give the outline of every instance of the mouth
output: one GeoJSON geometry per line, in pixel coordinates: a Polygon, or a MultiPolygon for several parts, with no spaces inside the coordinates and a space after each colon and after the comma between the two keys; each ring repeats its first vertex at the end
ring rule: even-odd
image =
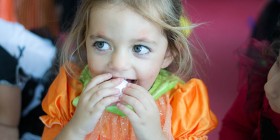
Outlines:
{"type": "Polygon", "coordinates": [[[124,79],[129,83],[135,84],[137,81],[138,80],[130,79],[124,79]]]}
{"type": "Polygon", "coordinates": [[[135,79],[129,79],[121,77],[114,77],[111,79],[121,78],[125,80],[129,83],[136,84],[137,82],[137,80],[135,79]]]}

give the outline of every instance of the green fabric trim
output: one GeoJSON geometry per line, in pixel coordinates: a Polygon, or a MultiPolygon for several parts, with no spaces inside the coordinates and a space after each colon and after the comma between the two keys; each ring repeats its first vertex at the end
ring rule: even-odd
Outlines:
{"type": "MultiPolygon", "coordinates": [[[[180,78],[174,75],[168,71],[163,69],[161,69],[152,87],[149,91],[153,98],[156,100],[173,88],[175,87],[175,86],[178,82],[183,83],[185,82],[180,79],[180,78]]],[[[87,65],[83,70],[80,76],[80,80],[83,85],[85,88],[92,78],[89,70],[87,65]]],[[[107,111],[124,117],[126,115],[114,105],[115,106],[110,106],[106,108],[107,111]]],[[[72,101],[72,104],[76,107],[78,103],[79,99],[79,96],[72,101]]],[[[132,107],[128,105],[127,107],[131,109],[133,109],[132,107]]]]}

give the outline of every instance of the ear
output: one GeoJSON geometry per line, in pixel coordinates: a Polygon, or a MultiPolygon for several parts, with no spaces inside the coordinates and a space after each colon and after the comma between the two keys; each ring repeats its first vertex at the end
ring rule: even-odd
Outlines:
{"type": "Polygon", "coordinates": [[[161,67],[162,68],[166,68],[167,67],[172,63],[173,59],[174,59],[169,50],[167,50],[163,61],[161,67]]]}

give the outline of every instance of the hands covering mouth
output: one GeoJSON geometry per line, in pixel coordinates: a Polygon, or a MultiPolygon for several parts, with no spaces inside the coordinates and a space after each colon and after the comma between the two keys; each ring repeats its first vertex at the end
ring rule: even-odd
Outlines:
{"type": "Polygon", "coordinates": [[[115,87],[118,89],[119,89],[120,93],[119,95],[120,97],[123,93],[122,90],[127,86],[128,82],[129,81],[123,80],[122,83],[115,87]]]}

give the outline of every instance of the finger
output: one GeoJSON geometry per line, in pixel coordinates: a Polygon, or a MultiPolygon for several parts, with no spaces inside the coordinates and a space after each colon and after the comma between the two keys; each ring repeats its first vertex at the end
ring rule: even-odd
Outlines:
{"type": "Polygon", "coordinates": [[[106,74],[102,74],[95,77],[91,79],[91,80],[84,90],[85,92],[101,83],[105,81],[110,79],[111,77],[112,79],[112,74],[108,73],[106,74]]]}
{"type": "Polygon", "coordinates": [[[136,96],[134,97],[144,98],[142,97],[147,96],[152,102],[154,100],[150,93],[148,92],[150,91],[148,91],[144,88],[138,85],[134,84],[131,84],[131,83],[127,86],[127,90],[128,89],[134,90],[131,92],[130,93],[134,95],[136,96]],[[143,93],[142,94],[138,94],[134,92],[132,92],[137,90],[139,93],[143,93]],[[140,96],[137,96],[138,95],[140,96]]]}
{"type": "Polygon", "coordinates": [[[94,93],[98,91],[99,90],[107,88],[113,88],[120,84],[122,80],[121,78],[115,78],[117,79],[112,79],[99,84],[94,87],[91,87],[93,88],[87,90],[87,92],[92,93],[94,93]]]}
{"type": "Polygon", "coordinates": [[[112,104],[117,102],[119,99],[119,97],[114,96],[111,96],[104,98],[98,102],[92,107],[92,112],[90,113],[94,113],[98,112],[102,114],[100,114],[101,116],[106,107],[112,104]]]}
{"type": "Polygon", "coordinates": [[[118,103],[117,106],[124,114],[128,117],[132,124],[134,124],[134,122],[138,122],[139,118],[139,117],[134,111],[123,104],[122,103],[118,103]]]}
{"type": "Polygon", "coordinates": [[[107,96],[114,95],[119,95],[120,93],[119,89],[115,88],[113,88],[111,87],[116,87],[122,81],[119,79],[114,79],[107,81],[96,86],[92,88],[87,90],[88,91],[83,91],[83,92],[80,97],[80,101],[78,102],[81,102],[85,104],[89,102],[93,102],[91,104],[93,105],[97,103],[98,101],[107,96]],[[111,88],[111,90],[103,91],[101,91],[105,89],[109,89],[111,88]],[[99,93],[96,95],[94,94],[99,93]],[[89,101],[90,100],[92,101],[89,101]]]}
{"type": "Polygon", "coordinates": [[[147,90],[141,86],[140,86],[136,84],[128,83],[127,87],[134,88],[132,89],[137,89],[141,92],[147,92],[147,90]]]}
{"type": "Polygon", "coordinates": [[[137,99],[131,96],[126,95],[122,95],[120,98],[120,102],[123,104],[127,104],[133,107],[134,110],[137,115],[140,116],[140,114],[144,114],[146,110],[146,108],[143,103],[142,103],[137,99]]]}
{"type": "Polygon", "coordinates": [[[111,96],[113,96],[118,97],[119,100],[119,91],[119,90],[115,88],[106,88],[108,89],[104,89],[100,90],[93,94],[90,94],[91,96],[89,100],[90,107],[91,106],[93,106],[98,102],[104,98],[111,96]]]}
{"type": "Polygon", "coordinates": [[[146,109],[148,109],[151,105],[154,106],[155,104],[155,102],[153,98],[147,90],[137,85],[134,85],[132,84],[130,85],[126,88],[125,88],[123,92],[126,96],[127,95],[137,98],[144,106],[145,104],[146,109]]]}

